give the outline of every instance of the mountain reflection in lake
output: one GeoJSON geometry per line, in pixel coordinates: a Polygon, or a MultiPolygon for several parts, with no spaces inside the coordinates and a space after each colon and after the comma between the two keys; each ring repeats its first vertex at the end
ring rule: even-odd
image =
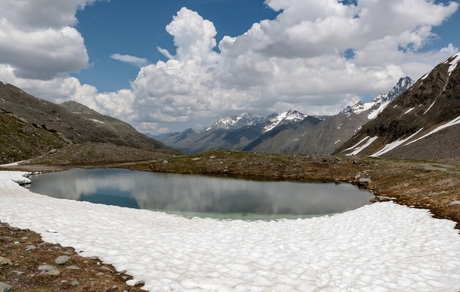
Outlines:
{"type": "Polygon", "coordinates": [[[332,184],[310,183],[251,181],[246,180],[203,176],[153,173],[118,169],[94,169],[88,170],[74,169],[68,171],[44,174],[32,177],[31,191],[55,197],[97,203],[183,214],[193,216],[224,218],[265,219],[309,217],[342,212],[360,207],[369,203],[371,196],[367,191],[361,191],[349,184],[332,184]]]}

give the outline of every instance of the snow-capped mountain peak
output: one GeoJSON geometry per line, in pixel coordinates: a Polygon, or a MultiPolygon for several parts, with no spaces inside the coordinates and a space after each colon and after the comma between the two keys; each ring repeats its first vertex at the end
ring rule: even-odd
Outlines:
{"type": "Polygon", "coordinates": [[[349,106],[340,113],[347,114],[353,113],[358,114],[369,110],[368,119],[372,119],[382,112],[385,107],[390,103],[398,96],[404,92],[412,86],[415,82],[409,77],[405,77],[399,79],[398,83],[387,93],[381,94],[376,97],[371,101],[366,103],[361,101],[352,106],[349,106]]]}
{"type": "Polygon", "coordinates": [[[305,115],[295,110],[289,110],[289,111],[279,114],[275,113],[267,117],[267,124],[264,128],[264,132],[267,132],[271,130],[280,124],[286,122],[298,122],[303,120],[307,117],[305,115]]]}
{"type": "Polygon", "coordinates": [[[223,117],[216,121],[216,122],[206,129],[207,131],[212,130],[222,129],[226,129],[241,128],[241,127],[253,125],[258,123],[263,122],[264,119],[256,116],[250,113],[242,113],[242,114],[235,116],[232,117],[228,116],[223,117]]]}

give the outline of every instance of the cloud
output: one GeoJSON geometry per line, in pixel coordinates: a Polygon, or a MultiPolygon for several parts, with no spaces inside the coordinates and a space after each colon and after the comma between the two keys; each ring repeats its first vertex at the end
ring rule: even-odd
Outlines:
{"type": "Polygon", "coordinates": [[[122,55],[117,53],[111,55],[110,58],[123,62],[128,63],[135,66],[140,67],[144,66],[148,64],[148,60],[144,58],[141,58],[129,55],[122,55]]]}
{"type": "Polygon", "coordinates": [[[440,24],[458,8],[457,4],[440,5],[423,0],[399,1],[359,1],[357,5],[349,5],[333,0],[317,1],[307,0],[269,1],[265,3],[274,10],[281,11],[277,18],[256,23],[244,34],[236,37],[225,36],[220,42],[216,53],[215,29],[212,23],[186,8],[181,9],[167,27],[176,47],[176,55],[163,51],[169,60],[165,62],[161,61],[142,68],[132,84],[136,98],[134,107],[140,122],[145,126],[148,122],[165,124],[180,121],[194,126],[207,117],[215,118],[225,113],[239,111],[250,111],[262,114],[294,108],[309,114],[335,114],[346,106],[358,101],[360,96],[375,95],[389,90],[401,76],[410,75],[416,79],[438,62],[446,58],[458,49],[453,47],[439,51],[422,52],[422,48],[434,37],[430,27],[440,24]],[[355,53],[353,58],[344,58],[344,52],[351,49],[355,53]],[[406,8],[413,6],[416,12],[406,8]]]}
{"type": "MultiPolygon", "coordinates": [[[[276,111],[296,109],[307,114],[334,114],[357,101],[363,96],[372,96],[388,91],[403,76],[420,77],[435,65],[458,51],[451,43],[439,50],[426,50],[427,45],[436,37],[431,28],[443,24],[458,8],[458,3],[439,4],[434,1],[421,0],[349,1],[323,0],[266,0],[266,5],[279,13],[275,19],[256,22],[243,35],[223,37],[217,44],[217,32],[212,22],[203,18],[196,12],[183,7],[166,27],[174,42],[176,50],[172,52],[156,47],[168,60],[149,64],[143,59],[127,55],[113,54],[112,58],[140,66],[139,73],[129,88],[115,92],[102,93],[92,86],[81,84],[77,79],[62,74],[86,66],[86,53],[81,36],[72,26],[76,23],[75,12],[93,1],[73,0],[65,9],[59,5],[54,8],[67,12],[44,28],[45,17],[33,15],[30,20],[2,17],[0,24],[10,28],[8,36],[0,41],[0,79],[17,85],[52,100],[72,99],[83,103],[102,113],[113,115],[131,123],[140,130],[155,133],[207,125],[220,116],[245,111],[263,115],[276,111]],[[27,43],[15,48],[20,54],[11,54],[12,45],[5,45],[4,41],[11,41],[15,34],[27,40],[38,52],[21,51],[27,43]],[[52,39],[58,33],[62,33],[61,45],[67,45],[60,55],[58,48],[39,41],[52,39]],[[40,64],[38,57],[48,61],[40,64]],[[46,80],[29,80],[33,77],[46,80]]],[[[27,15],[17,7],[16,15],[27,15]]]]}
{"type": "Polygon", "coordinates": [[[60,74],[78,71],[88,65],[88,56],[83,38],[79,32],[73,27],[77,22],[75,15],[77,9],[83,9],[87,4],[91,4],[95,0],[74,0],[64,1],[42,0],[3,0],[0,12],[0,64],[7,64],[14,68],[14,74],[18,77],[32,79],[51,79],[60,74]]]}

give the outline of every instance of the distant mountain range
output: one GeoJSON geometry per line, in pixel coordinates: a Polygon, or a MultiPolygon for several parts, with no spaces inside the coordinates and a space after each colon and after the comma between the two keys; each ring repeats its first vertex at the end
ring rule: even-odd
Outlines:
{"type": "Polygon", "coordinates": [[[187,153],[191,153],[214,149],[226,149],[273,153],[307,153],[330,154],[355,134],[358,129],[371,119],[375,118],[391,101],[411,86],[414,82],[408,77],[400,79],[393,89],[387,93],[378,96],[368,103],[360,102],[345,109],[337,115],[330,117],[321,117],[308,116],[294,110],[281,113],[274,113],[266,117],[258,117],[250,113],[244,113],[231,117],[227,116],[219,119],[209,127],[203,130],[191,129],[176,133],[170,133],[154,137],[166,144],[187,153]]]}
{"type": "Polygon", "coordinates": [[[375,118],[362,127],[352,138],[337,149],[336,153],[341,153],[349,155],[365,155],[377,157],[386,157],[420,159],[444,161],[448,162],[460,159],[460,52],[439,64],[431,71],[423,76],[408,90],[400,95],[375,118]]]}

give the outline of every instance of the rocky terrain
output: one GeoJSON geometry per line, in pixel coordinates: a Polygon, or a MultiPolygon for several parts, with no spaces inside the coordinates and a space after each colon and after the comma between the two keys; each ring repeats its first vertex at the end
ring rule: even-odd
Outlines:
{"type": "Polygon", "coordinates": [[[37,233],[12,227],[5,223],[0,223],[0,291],[4,292],[15,291],[119,291],[141,291],[142,283],[134,287],[126,285],[126,281],[133,278],[124,273],[116,271],[113,266],[105,264],[96,258],[85,258],[78,255],[73,248],[44,242],[37,233]]]}

